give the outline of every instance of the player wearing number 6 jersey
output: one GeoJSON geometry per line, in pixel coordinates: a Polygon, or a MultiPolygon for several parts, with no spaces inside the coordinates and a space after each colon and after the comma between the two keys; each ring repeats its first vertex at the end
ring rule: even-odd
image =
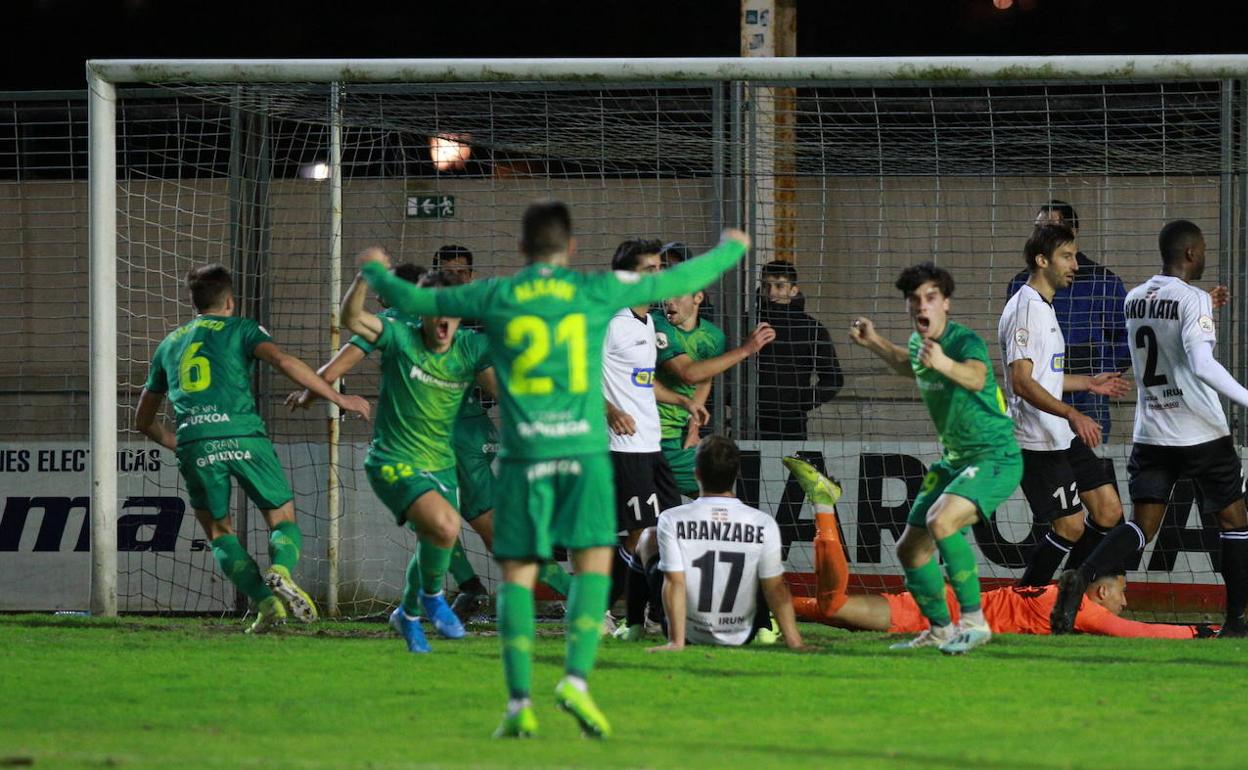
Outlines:
{"type": "Polygon", "coordinates": [[[311,599],[293,580],[291,575],[299,559],[302,537],[294,515],[293,494],[256,410],[250,383],[256,359],[266,361],[296,383],[352,412],[368,417],[369,404],[359,397],[342,395],[321,380],[305,363],[281,351],[264,328],[253,320],[234,316],[235,304],[231,274],[223,265],[213,264],[191,270],[186,283],[198,316],[166,337],[157,348],[135,417],[135,429],[175,452],[193,510],[210,541],[213,554],[226,577],[257,605],[257,619],[248,631],[261,633],[285,619],[287,606],[299,621],[310,622],[318,615],[311,599]],[[260,509],[271,531],[269,546],[271,565],[264,575],[233,532],[229,517],[231,478],[236,479],[250,500],[260,509]],[[173,434],[156,417],[166,393],[173,404],[176,428],[173,434]]]}
{"type": "Polygon", "coordinates": [[[1218,394],[1248,408],[1248,392],[1212,357],[1216,336],[1211,294],[1190,284],[1203,276],[1206,246],[1201,230],[1190,221],[1178,220],[1165,225],[1158,239],[1164,270],[1130,291],[1125,301],[1125,313],[1138,394],[1133,434],[1133,449],[1128,465],[1130,495],[1134,504],[1132,521],[1115,528],[1078,569],[1065,572],[1059,581],[1059,597],[1050,619],[1054,634],[1071,631],[1081,594],[1094,579],[1119,568],[1131,554],[1143,550],[1159,529],[1173,485],[1180,478],[1192,478],[1200,488],[1205,513],[1216,513],[1222,530],[1221,572],[1226,586],[1226,618],[1221,634],[1229,636],[1248,635],[1244,614],[1248,599],[1248,513],[1245,509],[1243,471],[1218,394]]]}
{"type": "Polygon", "coordinates": [[[535,637],[532,589],[541,563],[550,560],[556,545],[571,549],[575,571],[566,616],[568,643],[564,678],[556,688],[556,704],[573,714],[586,734],[605,738],[611,727],[589,695],[586,682],[596,654],[609,587],[612,549],[616,539],[614,497],[601,378],[604,333],[616,310],[700,289],[739,261],[749,245],[746,234],[727,230],[720,246],[704,256],[655,275],[610,272],[587,274],[571,270],[567,264],[575,249],[568,209],[560,202],[535,203],[524,212],[520,248],[528,264],[513,276],[435,291],[417,288],[390,275],[379,262],[364,264],[366,278],[386,301],[408,315],[438,314],[479,319],[487,337],[500,386],[501,439],[494,550],[503,572],[497,611],[505,677],[511,700],[497,736],[533,735],[538,726],[529,701],[533,645],[535,637]]]}
{"type": "Polygon", "coordinates": [[[960,654],[989,641],[992,632],[983,616],[976,558],[963,532],[977,520],[987,519],[1016,488],[1022,475],[1022,462],[1004,400],[994,378],[986,344],[975,332],[947,318],[955,282],[947,271],[929,262],[905,269],[895,284],[905,298],[914,329],[906,349],[880,336],[868,318],[854,320],[850,340],[873,351],[897,373],[914,379],[939,433],[943,451],[941,459],[930,468],[912,508],[897,548],[908,588],[931,625],[911,642],[894,645],[897,650],[937,645],[946,654],[960,654]],[[944,584],[935,555],[938,550],[962,611],[956,631],[944,599],[944,584]]]}

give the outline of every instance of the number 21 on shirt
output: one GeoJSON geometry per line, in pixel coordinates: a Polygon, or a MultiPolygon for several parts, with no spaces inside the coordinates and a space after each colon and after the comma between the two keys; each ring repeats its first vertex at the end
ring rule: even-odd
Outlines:
{"type": "MultiPolygon", "coordinates": [[[[513,362],[511,367],[510,390],[517,395],[545,395],[554,392],[554,380],[548,376],[532,376],[532,372],[552,355],[552,335],[550,325],[541,317],[524,315],[511,319],[506,326],[506,345],[514,349],[523,349],[513,362]]],[[[585,314],[568,314],[554,326],[553,344],[566,350],[569,391],[573,393],[585,393],[588,389],[587,326],[585,314]]]]}

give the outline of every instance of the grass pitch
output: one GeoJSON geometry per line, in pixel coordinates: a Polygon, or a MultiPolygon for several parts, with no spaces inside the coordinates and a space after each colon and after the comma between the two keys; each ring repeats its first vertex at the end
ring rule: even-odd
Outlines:
{"type": "Polygon", "coordinates": [[[557,626],[541,628],[533,683],[541,735],[530,741],[491,740],[505,701],[496,639],[487,628],[460,642],[435,641],[435,655],[411,656],[381,623],[325,623],[252,639],[237,620],[0,616],[0,767],[238,768],[577,767],[1106,768],[1246,767],[1248,640],[1171,641],[1004,636],[966,657],[948,658],[930,650],[902,653],[886,650],[889,637],[802,626],[816,651],[798,655],[779,648],[691,649],[675,654],[647,654],[644,644],[604,640],[592,686],[617,735],[604,743],[581,738],[571,719],[553,708],[551,693],[561,671],[563,644],[557,626]]]}

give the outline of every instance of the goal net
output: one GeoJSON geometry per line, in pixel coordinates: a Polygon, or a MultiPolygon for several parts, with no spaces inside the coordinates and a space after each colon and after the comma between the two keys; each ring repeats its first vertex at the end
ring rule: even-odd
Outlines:
{"type": "MultiPolygon", "coordinates": [[[[263,322],[283,348],[317,367],[331,356],[331,298],[352,278],[355,252],[379,242],[400,260],[428,266],[437,247],[455,243],[471,250],[478,279],[515,269],[519,214],[530,201],[550,195],[571,204],[581,268],[605,268],[617,242],[633,236],[681,242],[700,253],[725,225],[746,227],[757,244],[742,267],[709,290],[706,314],[736,346],[760,319],[794,322],[803,313],[828,331],[837,360],[790,345],[739,367],[714,383],[714,429],[737,437],[747,451],[740,493],[782,524],[788,566],[800,591],[810,584],[812,515],[779,459],[797,451],[842,481],[845,494],[838,508],[856,591],[897,588],[901,574],[893,546],[926,470],[941,452],[916,390],[845,339],[851,317],[869,314],[887,337],[902,342],[911,329],[893,282],[902,267],[930,259],[950,269],[958,283],[951,313],[988,340],[1001,379],[996,325],[1039,205],[1064,200],[1077,209],[1080,249],[1129,288],[1157,271],[1156,233],[1167,219],[1190,218],[1203,228],[1210,247],[1206,286],[1229,283],[1236,299],[1219,313],[1219,357],[1242,379],[1248,363],[1243,354],[1244,84],[1175,65],[1150,79],[1118,66],[1079,79],[1050,66],[1016,67],[1004,78],[882,63],[877,76],[831,79],[696,74],[683,67],[614,78],[564,62],[510,78],[448,66],[446,82],[407,82],[402,66],[351,83],[351,66],[300,83],[296,68],[222,68],[132,67],[116,106],[116,351],[119,527],[117,599],[122,610],[224,611],[239,607],[187,509],[173,458],[128,429],[155,345],[192,314],[181,281],[193,265],[217,260],[236,272],[240,312],[263,322]],[[758,293],[761,267],[774,259],[794,265],[799,295],[780,308],[758,293]],[[777,366],[807,384],[769,389],[777,366]],[[341,220],[330,205],[333,185],[341,184],[341,220]]],[[[301,581],[343,614],[375,613],[397,601],[413,536],[395,527],[362,475],[369,426],[346,420],[333,440],[326,406],[291,413],[282,405],[290,385],[261,366],[256,377],[257,402],[293,484],[305,539],[301,581]],[[337,442],[338,493],[330,495],[331,445],[337,442]]],[[[1221,607],[1216,522],[1201,516],[1191,485],[1179,486],[1160,535],[1129,574],[1138,604],[1168,615],[1221,607]]],[[[1016,579],[1035,541],[1028,507],[1018,492],[975,534],[984,578],[1016,579]]],[[[1130,363],[1116,303],[1103,297],[1079,305],[1066,335],[1091,370],[1120,370],[1130,363]]],[[[1134,394],[1103,409],[1108,441],[1098,452],[1114,464],[1124,501],[1134,394]]],[[[255,509],[240,496],[233,514],[263,564],[268,532],[255,509]]],[[[371,398],[377,394],[377,365],[370,359],[345,378],[346,390],[371,398]]],[[[477,538],[465,528],[465,546],[487,583],[498,577],[477,538]]],[[[1100,290],[1115,296],[1114,280],[1099,272],[1100,290]]]]}

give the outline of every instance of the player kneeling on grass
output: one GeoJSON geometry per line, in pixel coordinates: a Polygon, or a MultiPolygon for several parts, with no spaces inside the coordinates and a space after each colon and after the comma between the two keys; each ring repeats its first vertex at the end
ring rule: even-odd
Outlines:
{"type": "MultiPolygon", "coordinates": [[[[342,301],[342,324],[381,352],[382,379],[374,435],[364,467],[374,493],[390,509],[399,525],[407,525],[419,533],[419,546],[409,562],[402,602],[389,618],[392,626],[405,640],[410,652],[423,653],[431,651],[416,613],[420,605],[440,635],[452,639],[464,637],[465,629],[444,598],[443,584],[460,527],[456,467],[451,437],[454,421],[469,390],[479,380],[492,393],[494,387],[486,337],[458,327],[460,319],[438,314],[422,315],[417,326],[392,317],[384,319],[363,309],[367,285],[358,275],[342,301]]],[[[462,282],[454,273],[436,271],[422,275],[417,285],[427,288],[457,286],[462,282]]],[[[389,261],[383,250],[373,248],[378,260],[388,269],[389,261]]]]}
{"type": "Polygon", "coordinates": [[[324,383],[304,362],[283,352],[262,326],[250,319],[236,317],[232,278],[225,266],[213,264],[191,270],[186,283],[198,316],[166,337],[157,348],[136,412],[135,429],[175,452],[195,515],[210,540],[213,554],[226,577],[257,605],[257,618],[248,631],[262,633],[285,619],[288,609],[299,621],[310,622],[317,618],[316,605],[291,577],[300,555],[302,536],[294,517],[293,494],[255,407],[251,384],[255,360],[265,360],[296,383],[367,419],[370,405],[362,398],[340,394],[324,383]],[[269,551],[272,566],[262,574],[233,531],[228,515],[233,478],[237,479],[249,499],[260,509],[271,531],[269,551]],[[173,434],[156,417],[166,393],[174,408],[176,428],[173,434]]]}
{"type": "MultiPolygon", "coordinates": [[[[793,473],[814,508],[816,528],[815,551],[816,597],[796,597],[793,602],[798,618],[852,630],[911,634],[923,632],[930,625],[910,592],[857,595],[848,595],[849,569],[834,508],[841,488],[804,460],[787,456],[782,462],[793,473]]],[[[1187,639],[1214,635],[1207,626],[1153,624],[1124,619],[1118,616],[1127,605],[1125,576],[1121,570],[1103,574],[1087,587],[1074,624],[1079,632],[1118,637],[1187,639]]],[[[983,592],[982,601],[984,616],[995,633],[1050,635],[1049,617],[1058,596],[1056,584],[1044,586],[1011,586],[983,592]]],[[[945,588],[947,609],[956,618],[959,607],[952,588],[945,588]]]]}
{"type": "Polygon", "coordinates": [[[651,651],[683,650],[687,642],[732,646],[747,644],[769,621],[766,613],[756,613],[760,588],[769,606],[773,608],[787,646],[795,650],[803,647],[784,575],[779,530],[774,518],[739,501],[733,491],[740,467],[740,451],[732,440],[713,434],[700,442],[695,459],[695,473],[701,494],[696,501],[661,512],[653,537],[644,537],[639,552],[654,575],[657,550],[657,571],[662,573],[662,593],[670,642],[651,651]]]}

